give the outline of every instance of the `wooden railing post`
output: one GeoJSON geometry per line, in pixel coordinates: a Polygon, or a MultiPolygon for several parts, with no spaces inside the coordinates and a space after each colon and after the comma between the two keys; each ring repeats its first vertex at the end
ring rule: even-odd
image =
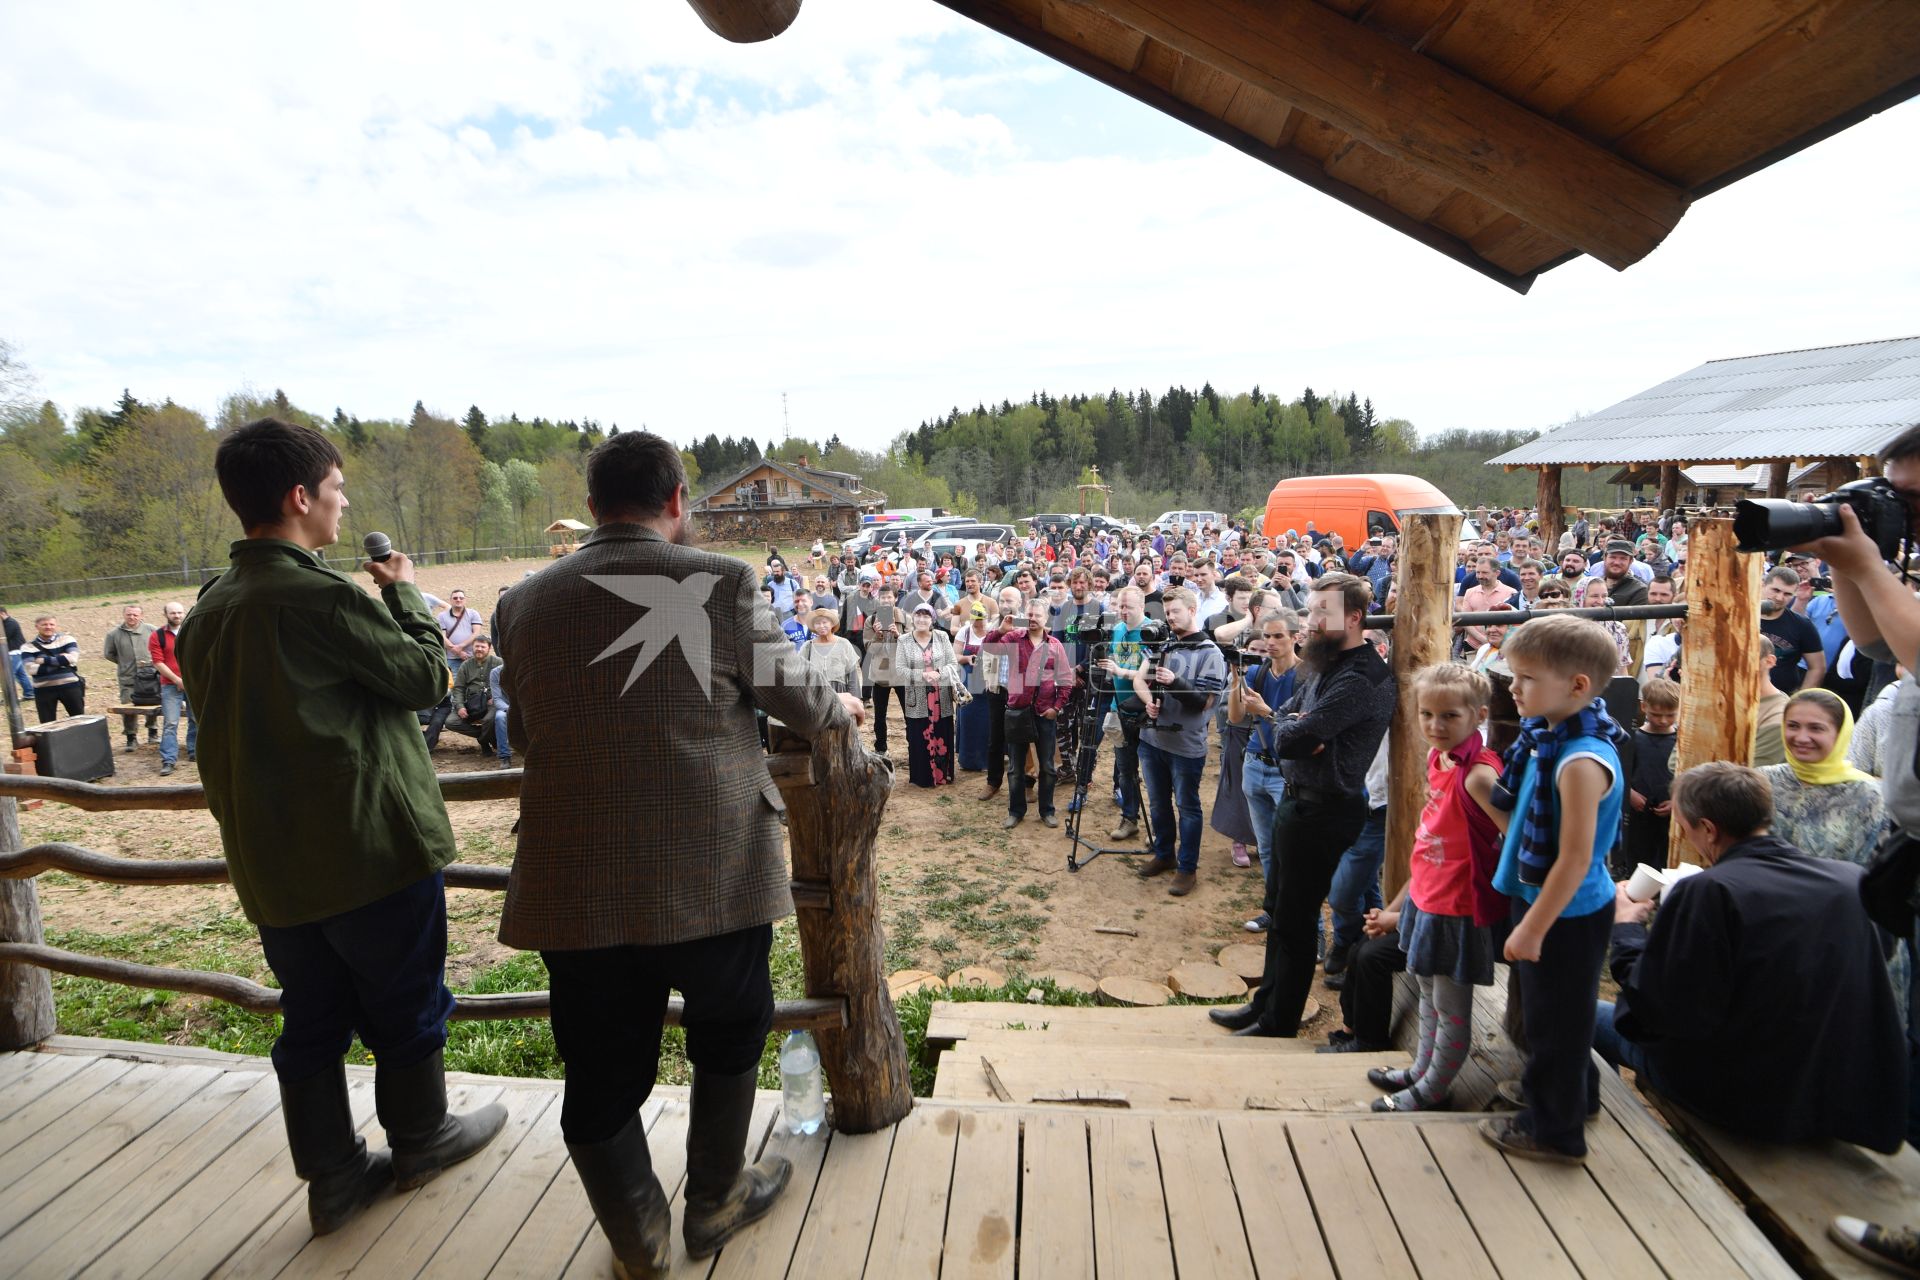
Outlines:
{"type": "MultiPolygon", "coordinates": [[[[0,1051],[18,1050],[35,1045],[54,1034],[56,1025],[50,978],[46,971],[34,965],[0,962],[0,1051]]],[[[0,880],[0,942],[40,944],[44,941],[35,881],[28,879],[0,880]]],[[[23,846],[14,798],[0,799],[0,853],[18,852],[23,846]]],[[[10,671],[3,675],[11,682],[10,671]]]]}
{"type": "Polygon", "coordinates": [[[1420,731],[1412,677],[1423,667],[1446,660],[1454,636],[1451,619],[1456,584],[1453,572],[1463,517],[1459,515],[1413,515],[1406,517],[1402,533],[1391,662],[1397,693],[1389,738],[1389,802],[1382,893],[1389,902],[1408,878],[1412,842],[1427,799],[1426,744],[1420,731]]]}
{"type": "MultiPolygon", "coordinates": [[[[1683,635],[1682,701],[1679,713],[1676,774],[1698,764],[1717,760],[1750,763],[1757,717],[1763,639],[1758,630],[1763,558],[1736,552],[1732,520],[1721,517],[1695,519],[1689,526],[1689,550],[1685,593],[1688,609],[1683,635]]],[[[1678,822],[1671,826],[1668,866],[1699,860],[1683,839],[1678,822]]]]}
{"type": "Polygon", "coordinates": [[[855,726],[850,721],[821,734],[812,744],[807,774],[777,773],[785,801],[795,884],[824,883],[826,900],[797,901],[797,922],[808,996],[843,995],[847,1002],[846,1026],[821,1030],[817,1037],[833,1107],[833,1127],[847,1133],[873,1132],[901,1120],[913,1106],[905,1043],[886,983],[875,854],[876,837],[892,784],[891,768],[864,749],[855,726]]]}

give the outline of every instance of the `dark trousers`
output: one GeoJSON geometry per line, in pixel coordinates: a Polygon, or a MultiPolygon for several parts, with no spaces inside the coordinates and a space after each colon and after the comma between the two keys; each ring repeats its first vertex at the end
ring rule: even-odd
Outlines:
{"type": "Polygon", "coordinates": [[[69,716],[79,717],[85,713],[84,708],[86,681],[84,679],[71,683],[53,686],[36,686],[34,691],[39,723],[47,723],[55,719],[57,710],[63,706],[69,716]]]}
{"type": "MultiPolygon", "coordinates": [[[[1585,1154],[1585,1118],[1598,1103],[1599,1076],[1592,1058],[1599,980],[1611,937],[1615,911],[1611,903],[1596,912],[1556,920],[1545,936],[1539,962],[1517,962],[1511,967],[1522,1005],[1528,1049],[1521,1082],[1529,1105],[1518,1121],[1539,1143],[1570,1154],[1585,1154]]],[[[1515,898],[1511,917],[1517,925],[1529,905],[1515,898]]]]}
{"type": "Polygon", "coordinates": [[[431,709],[425,734],[425,743],[429,750],[436,748],[439,738],[453,711],[452,695],[450,693],[431,709]]]}
{"type": "Polygon", "coordinates": [[[1141,807],[1141,778],[1139,766],[1139,746],[1143,717],[1120,717],[1121,743],[1116,747],[1114,761],[1116,785],[1121,795],[1120,807],[1123,818],[1138,821],[1141,807]]]}
{"type": "Polygon", "coordinates": [[[1363,828],[1369,812],[1366,794],[1336,795],[1289,786],[1276,809],[1273,867],[1267,882],[1264,907],[1270,918],[1261,991],[1259,1023],[1268,1034],[1295,1037],[1317,966],[1317,939],[1323,905],[1343,855],[1363,828]]]}
{"type": "Polygon", "coordinates": [[[1007,749],[1005,720],[1006,716],[1006,692],[1002,691],[989,691],[982,695],[986,702],[989,727],[988,750],[986,773],[987,786],[997,788],[1003,784],[1006,768],[1007,749]]]}
{"type": "Polygon", "coordinates": [[[889,703],[897,698],[904,719],[906,708],[905,686],[875,685],[872,690],[872,704],[876,751],[885,753],[888,749],[887,715],[889,703]]]}
{"type": "Polygon", "coordinates": [[[567,1143],[594,1143],[612,1137],[634,1116],[655,1085],[665,1008],[671,989],[682,992],[687,1058],[695,1069],[730,1077],[757,1067],[772,1025],[774,1003],[768,965],[773,929],[768,923],[710,937],[663,945],[541,952],[550,974],[552,1032],[566,1071],[561,1126],[567,1143]]]}
{"type": "Polygon", "coordinates": [[[258,926],[264,954],[282,988],[283,1029],[271,1052],[278,1077],[291,1083],[316,1075],[341,1061],[355,1033],[380,1062],[401,1068],[420,1061],[444,1045],[453,999],[443,982],[447,932],[443,880],[437,873],[378,900],[332,917],[292,927],[258,926]]]}
{"type": "Polygon", "coordinates": [[[1405,969],[1408,957],[1401,948],[1397,931],[1378,937],[1364,937],[1349,955],[1345,983],[1339,995],[1345,1026],[1363,1043],[1383,1046],[1390,1043],[1395,977],[1405,969]]]}
{"type": "Polygon", "coordinates": [[[1029,708],[1008,713],[1006,735],[1008,751],[1012,758],[1009,815],[1023,818],[1027,811],[1026,782],[1024,759],[1026,747],[1034,745],[1038,759],[1038,809],[1043,816],[1055,813],[1057,720],[1045,718],[1029,708]]]}

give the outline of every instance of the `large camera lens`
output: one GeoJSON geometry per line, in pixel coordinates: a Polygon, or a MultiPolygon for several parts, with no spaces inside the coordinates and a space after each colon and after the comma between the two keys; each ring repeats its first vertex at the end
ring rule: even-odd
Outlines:
{"type": "Polygon", "coordinates": [[[1737,550],[1744,552],[1779,551],[1842,532],[1837,503],[1800,503],[1776,499],[1741,500],[1736,507],[1734,526],[1737,550]]]}

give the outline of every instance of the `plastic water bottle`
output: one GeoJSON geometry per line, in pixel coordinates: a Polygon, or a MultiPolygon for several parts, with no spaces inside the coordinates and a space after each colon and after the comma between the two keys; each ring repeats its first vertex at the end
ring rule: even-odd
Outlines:
{"type": "Polygon", "coordinates": [[[811,1135],[819,1129],[825,1114],[823,1086],[819,1052],[811,1034],[803,1029],[788,1033],[779,1050],[779,1062],[782,1079],[784,1118],[790,1133],[811,1135]]]}

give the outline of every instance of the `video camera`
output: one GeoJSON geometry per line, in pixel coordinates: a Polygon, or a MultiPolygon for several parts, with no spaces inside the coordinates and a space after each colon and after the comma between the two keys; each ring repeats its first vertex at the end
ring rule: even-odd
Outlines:
{"type": "Polygon", "coordinates": [[[1779,551],[1841,533],[1840,507],[1852,507],[1861,526],[1886,561],[1897,560],[1911,535],[1910,511],[1906,502],[1885,478],[1873,477],[1848,483],[1810,503],[1773,499],[1742,500],[1737,504],[1734,525],[1737,549],[1742,552],[1779,551]]]}

